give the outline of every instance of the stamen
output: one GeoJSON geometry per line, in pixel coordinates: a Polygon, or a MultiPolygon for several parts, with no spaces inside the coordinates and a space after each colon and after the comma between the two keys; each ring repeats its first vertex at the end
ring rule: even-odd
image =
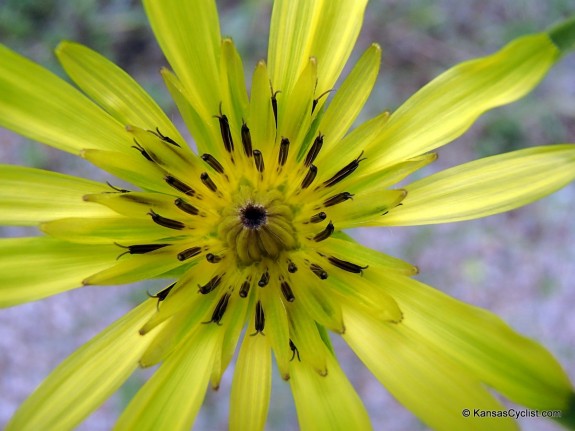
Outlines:
{"type": "Polygon", "coordinates": [[[316,166],[312,164],[312,165],[309,166],[309,169],[305,177],[302,182],[301,187],[303,189],[309,187],[315,178],[317,174],[317,170],[318,171],[316,166]]]}
{"type": "Polygon", "coordinates": [[[320,99],[331,92],[333,90],[331,89],[329,90],[327,90],[316,98],[316,99],[313,100],[312,105],[312,110],[311,112],[313,113],[320,99]]]}
{"type": "Polygon", "coordinates": [[[155,135],[161,139],[161,140],[170,144],[181,148],[181,146],[179,144],[169,137],[162,134],[159,129],[160,128],[156,127],[156,132],[149,130],[149,132],[155,135]]]}
{"type": "Polygon", "coordinates": [[[291,273],[295,273],[297,270],[298,269],[294,262],[293,262],[290,260],[288,260],[288,272],[291,273]]]}
{"type": "Polygon", "coordinates": [[[135,138],[134,137],[134,141],[136,145],[131,147],[137,149],[148,161],[153,162],[155,162],[154,161],[143,147],[137,142],[135,138]]]}
{"type": "Polygon", "coordinates": [[[223,258],[220,256],[214,255],[213,253],[209,253],[207,254],[206,255],[206,260],[210,263],[211,263],[215,264],[220,262],[223,258]]]}
{"type": "Polygon", "coordinates": [[[348,192],[344,192],[335,195],[331,197],[324,201],[324,206],[327,207],[335,205],[343,202],[352,198],[354,195],[348,192]]]}
{"type": "Polygon", "coordinates": [[[206,172],[205,172],[200,175],[200,178],[203,184],[209,189],[213,192],[217,192],[217,190],[218,190],[216,185],[210,177],[208,173],[206,172]]]}
{"type": "Polygon", "coordinates": [[[365,159],[364,157],[362,160],[363,150],[358,157],[336,173],[336,174],[329,179],[325,181],[322,185],[326,187],[330,187],[336,184],[351,174],[356,170],[359,165],[359,163],[365,159]]]}
{"type": "Polygon", "coordinates": [[[259,333],[263,335],[265,335],[263,332],[265,324],[265,316],[263,308],[260,301],[258,301],[256,305],[255,314],[255,328],[256,332],[249,335],[253,336],[257,335],[259,333]]]}
{"type": "Polygon", "coordinates": [[[261,151],[257,150],[254,150],[253,153],[255,164],[257,169],[261,174],[265,169],[263,157],[261,151]]]}
{"type": "Polygon", "coordinates": [[[203,294],[207,294],[214,290],[217,286],[218,287],[221,282],[224,275],[225,274],[220,274],[215,276],[210,280],[203,286],[198,285],[199,289],[199,293],[203,294]]]}
{"type": "Polygon", "coordinates": [[[228,153],[232,153],[234,149],[233,139],[232,137],[228,119],[226,115],[221,113],[221,102],[220,105],[220,116],[216,115],[213,117],[218,118],[219,122],[222,139],[225,148],[228,153]]]}
{"type": "Polygon", "coordinates": [[[215,323],[219,326],[221,326],[220,322],[227,308],[229,301],[230,293],[225,293],[220,299],[214,310],[210,321],[202,322],[203,324],[215,323]]]}
{"type": "Polygon", "coordinates": [[[313,262],[310,266],[310,268],[314,274],[320,278],[320,279],[324,280],[328,278],[328,275],[326,271],[318,265],[314,263],[313,262]]]}
{"type": "Polygon", "coordinates": [[[154,295],[150,295],[148,292],[148,296],[158,299],[157,306],[158,311],[160,302],[164,301],[172,289],[176,284],[176,282],[175,282],[165,288],[154,295]]]}
{"type": "Polygon", "coordinates": [[[163,217],[156,213],[151,209],[148,215],[150,215],[153,221],[157,224],[164,227],[177,230],[181,230],[185,228],[185,224],[179,221],[163,217]]]}
{"type": "Polygon", "coordinates": [[[294,359],[297,354],[298,361],[301,362],[299,351],[291,339],[289,339],[289,345],[292,352],[292,357],[290,360],[290,362],[294,360],[294,359]]]}
{"type": "Polygon", "coordinates": [[[249,292],[251,285],[250,281],[247,278],[242,284],[240,288],[239,295],[242,298],[246,298],[249,292]]]}
{"type": "Polygon", "coordinates": [[[281,167],[285,165],[288,156],[290,143],[289,139],[285,138],[282,138],[281,140],[279,153],[278,158],[278,165],[281,167]]]}
{"type": "Polygon", "coordinates": [[[174,202],[177,208],[178,208],[184,212],[191,215],[198,215],[199,213],[199,209],[180,198],[177,198],[174,202]]]}
{"type": "Polygon", "coordinates": [[[211,155],[206,153],[201,156],[202,160],[204,161],[217,172],[221,174],[225,173],[224,172],[224,169],[222,165],[211,155]]]}
{"type": "Polygon", "coordinates": [[[292,302],[296,299],[291,288],[289,284],[285,280],[280,283],[280,285],[281,291],[285,298],[288,302],[292,302]]]}
{"type": "Polygon", "coordinates": [[[320,151],[322,147],[323,143],[323,139],[324,135],[323,136],[320,132],[317,137],[315,139],[308,153],[304,162],[304,165],[307,167],[311,165],[316,158],[320,151]]]}
{"type": "Polygon", "coordinates": [[[310,218],[309,223],[318,223],[326,219],[327,216],[325,212],[321,212],[317,214],[316,214],[310,218]]]}
{"type": "Polygon", "coordinates": [[[111,188],[116,191],[120,193],[129,193],[130,191],[128,190],[119,188],[114,186],[110,183],[107,181],[106,180],[106,184],[111,188]]]}
{"type": "Polygon", "coordinates": [[[252,156],[252,144],[250,130],[245,122],[242,124],[241,131],[241,137],[244,150],[244,152],[248,158],[252,156]]]}
{"type": "Polygon", "coordinates": [[[201,253],[202,248],[200,247],[193,247],[180,252],[177,256],[178,260],[183,261],[193,257],[196,256],[201,253]]]}
{"type": "Polygon", "coordinates": [[[272,92],[272,96],[271,99],[272,109],[274,114],[275,122],[275,126],[277,130],[278,120],[278,114],[277,116],[278,108],[276,95],[282,91],[273,91],[273,87],[271,88],[272,92]]]}
{"type": "Polygon", "coordinates": [[[193,196],[195,195],[195,191],[188,185],[173,176],[169,175],[168,175],[164,177],[164,181],[169,185],[175,189],[189,196],[193,196]]]}
{"type": "Polygon", "coordinates": [[[122,256],[126,254],[143,254],[171,245],[169,244],[146,244],[138,245],[124,246],[115,242],[114,244],[120,247],[129,250],[121,254],[115,259],[117,260],[122,256]]]}
{"type": "Polygon", "coordinates": [[[270,276],[268,271],[264,272],[266,273],[263,273],[259,281],[258,282],[258,286],[263,288],[264,287],[269,283],[270,276]]]}
{"type": "Polygon", "coordinates": [[[318,242],[322,241],[326,239],[333,233],[335,229],[333,223],[330,221],[326,228],[321,232],[315,235],[313,238],[314,241],[318,242]]]}
{"type": "Polygon", "coordinates": [[[346,271],[354,273],[358,273],[362,274],[364,272],[361,270],[367,269],[368,265],[362,267],[362,266],[330,256],[327,260],[335,266],[346,271]]]}

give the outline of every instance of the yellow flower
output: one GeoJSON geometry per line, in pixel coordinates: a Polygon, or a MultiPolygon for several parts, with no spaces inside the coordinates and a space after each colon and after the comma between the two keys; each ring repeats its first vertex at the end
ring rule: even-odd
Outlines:
{"type": "Polygon", "coordinates": [[[369,429],[371,425],[363,405],[338,364],[327,330],[339,334],[396,398],[435,429],[514,429],[512,418],[464,417],[464,408],[492,411],[504,409],[488,388],[532,409],[560,409],[566,418],[573,418],[573,389],[561,367],[543,347],[519,335],[489,312],[461,303],[411,278],[418,270],[410,264],[366,248],[347,237],[341,230],[359,226],[415,225],[466,220],[510,210],[547,195],[575,179],[575,145],[569,144],[531,148],[471,162],[397,188],[396,183],[437,158],[431,151],[461,135],[484,111],[517,100],[532,89],[574,40],[574,22],[549,32],[521,37],[490,56],[459,64],[429,83],[392,114],[384,113],[349,132],[371,90],[379,70],[380,47],[369,47],[337,90],[330,96],[360,30],[366,1],[275,1],[272,16],[268,61],[256,65],[248,98],[241,60],[230,38],[221,38],[215,3],[210,1],[144,0],[154,32],[174,72],[162,69],[163,77],[198,147],[196,155],[161,109],[125,72],[84,46],[64,41],[56,50],[59,61],[83,93],[5,47],[0,47],[0,126],[74,154],[135,186],[129,190],[39,169],[2,165],[0,172],[1,223],[39,226],[45,236],[0,241],[0,278],[3,306],[34,300],[83,285],[123,284],[150,278],[172,277],[177,280],[122,318],[63,362],[17,411],[7,429],[60,430],[73,428],[115,391],[138,366],[161,365],[120,416],[116,429],[188,430],[200,408],[208,384],[217,388],[243,334],[233,378],[230,412],[230,429],[263,430],[269,406],[273,352],[281,377],[290,383],[301,429],[369,429]]]}

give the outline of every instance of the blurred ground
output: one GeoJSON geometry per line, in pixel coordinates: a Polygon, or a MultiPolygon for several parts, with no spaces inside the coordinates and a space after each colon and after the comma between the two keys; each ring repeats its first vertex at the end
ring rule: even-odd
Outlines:
{"type": "MultiPolygon", "coordinates": [[[[535,338],[552,351],[575,381],[575,314],[570,311],[575,303],[575,240],[575,227],[572,216],[575,206],[575,184],[523,209],[481,220],[441,226],[385,229],[353,232],[364,244],[419,265],[422,274],[418,278],[456,297],[496,312],[523,334],[535,338]]],[[[397,1],[375,1],[369,6],[365,25],[354,58],[373,41],[383,46],[384,54],[381,76],[361,119],[365,120],[385,109],[395,109],[403,100],[447,67],[466,59],[490,53],[519,34],[541,30],[575,12],[574,4],[567,0],[474,1],[458,2],[454,0],[401,2],[397,1]]],[[[157,72],[164,63],[137,0],[80,0],[72,3],[62,0],[0,0],[0,41],[60,73],[51,51],[62,38],[83,42],[112,58],[139,80],[177,122],[177,116],[157,72]]],[[[144,283],[136,286],[83,288],[42,301],[0,311],[0,429],[23,399],[60,361],[145,296],[145,290],[156,291],[161,286],[156,283],[144,283]]],[[[575,141],[575,54],[561,62],[532,94],[519,102],[485,115],[463,138],[441,150],[439,161],[430,168],[431,172],[476,158],[528,146],[575,141]]],[[[243,57],[248,77],[257,60],[266,56],[267,22],[271,2],[217,2],[222,14],[222,33],[233,37],[243,57]]],[[[396,403],[341,343],[334,339],[345,368],[368,408],[375,428],[389,430],[424,429],[412,415],[396,403]]],[[[25,165],[107,180],[107,175],[87,166],[77,158],[22,139],[9,132],[0,130],[0,162],[25,165]]],[[[108,402],[81,426],[80,430],[95,431],[110,429],[119,412],[149,372],[140,372],[108,402]]],[[[218,393],[209,392],[195,429],[226,429],[229,387],[233,370],[231,366],[218,393]]],[[[275,378],[268,430],[296,430],[298,426],[288,385],[275,378]]],[[[552,430],[560,428],[552,423],[528,418],[520,423],[525,430],[552,430]]],[[[28,229],[2,229],[2,236],[31,235],[28,229]]]]}

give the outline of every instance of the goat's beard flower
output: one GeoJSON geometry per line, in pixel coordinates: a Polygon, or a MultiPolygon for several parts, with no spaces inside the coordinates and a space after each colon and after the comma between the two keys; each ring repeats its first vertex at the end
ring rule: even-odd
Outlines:
{"type": "Polygon", "coordinates": [[[82,285],[122,284],[149,278],[177,278],[63,362],[19,409],[7,429],[67,429],[75,426],[123,383],[137,366],[161,365],[120,416],[117,429],[188,429],[194,421],[208,384],[216,389],[245,329],[232,381],[230,429],[252,430],[264,428],[269,403],[273,352],[281,377],[290,383],[302,429],[369,429],[370,423],[361,402],[339,366],[327,330],[340,334],[377,378],[403,404],[436,429],[513,429],[513,419],[464,417],[462,409],[504,410],[487,386],[530,408],[568,410],[573,390],[564,372],[545,349],[517,334],[491,313],[464,304],[410,278],[418,269],[403,261],[368,249],[350,239],[340,230],[360,226],[416,225],[472,219],[515,208],[557,190],[575,178],[575,147],[568,144],[533,148],[473,161],[395,189],[393,185],[437,158],[431,151],[462,134],[482,112],[520,98],[538,83],[559,56],[572,27],[520,38],[489,57],[462,63],[431,82],[391,115],[384,113],[347,133],[369,95],[378,71],[381,49],[373,44],[326,103],[359,33],[365,1],[311,2],[275,1],[273,10],[268,61],[256,65],[248,98],[241,61],[230,38],[221,39],[214,2],[145,0],[145,6],[157,38],[175,73],[165,69],[161,73],[199,149],[192,153],[171,121],[128,75],[88,48],[65,41],[56,52],[66,72],[88,98],[45,70],[5,48],[0,48],[0,123],[24,135],[79,156],[140,189],[129,190],[33,168],[1,166],[0,198],[3,223],[38,225],[47,236],[1,240],[2,303],[9,305],[40,298],[82,285]]]}

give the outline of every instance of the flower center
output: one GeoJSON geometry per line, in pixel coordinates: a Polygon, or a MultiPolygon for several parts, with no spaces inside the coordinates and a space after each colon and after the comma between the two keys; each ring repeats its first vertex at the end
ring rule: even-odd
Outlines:
{"type": "Polygon", "coordinates": [[[227,247],[234,251],[238,262],[244,265],[249,265],[266,259],[278,260],[282,253],[298,247],[297,235],[292,223],[293,215],[291,208],[283,202],[281,193],[274,191],[262,193],[258,193],[243,187],[235,200],[234,205],[224,210],[218,230],[218,235],[227,247]]]}
{"type": "Polygon", "coordinates": [[[267,224],[267,212],[264,206],[250,203],[244,207],[239,210],[241,222],[245,228],[253,229],[257,229],[267,224]]]}

